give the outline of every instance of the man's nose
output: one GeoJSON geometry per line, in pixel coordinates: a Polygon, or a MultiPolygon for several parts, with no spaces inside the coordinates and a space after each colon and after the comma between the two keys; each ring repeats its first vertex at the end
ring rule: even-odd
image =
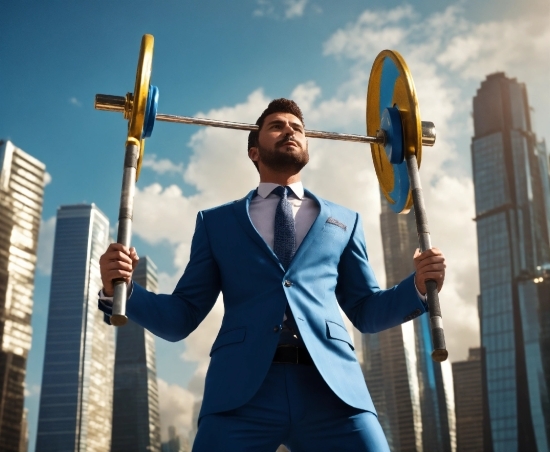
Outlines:
{"type": "Polygon", "coordinates": [[[294,136],[294,130],[290,124],[286,124],[283,131],[284,131],[285,135],[290,136],[294,136]]]}

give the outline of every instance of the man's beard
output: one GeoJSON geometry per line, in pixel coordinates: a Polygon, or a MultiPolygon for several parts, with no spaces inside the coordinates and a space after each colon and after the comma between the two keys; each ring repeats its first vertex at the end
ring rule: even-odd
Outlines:
{"type": "Polygon", "coordinates": [[[265,148],[258,144],[258,148],[260,160],[264,165],[277,172],[292,172],[296,174],[300,172],[303,167],[309,162],[309,157],[307,145],[305,149],[298,143],[292,140],[283,139],[276,143],[274,148],[271,149],[265,148]],[[290,152],[279,149],[290,141],[291,140],[301,152],[290,152]]]}

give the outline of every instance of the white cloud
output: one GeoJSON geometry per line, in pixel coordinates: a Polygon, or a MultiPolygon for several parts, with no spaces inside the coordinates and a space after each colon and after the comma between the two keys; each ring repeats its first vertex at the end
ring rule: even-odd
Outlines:
{"type": "Polygon", "coordinates": [[[289,19],[297,17],[301,17],[304,13],[304,10],[309,0],[285,0],[284,3],[286,7],[285,14],[285,18],[289,19]]]}
{"type": "MultiPolygon", "coordinates": [[[[259,17],[271,17],[277,19],[293,19],[303,16],[309,0],[257,0],[257,8],[253,11],[253,15],[259,17]]],[[[312,9],[317,13],[323,12],[320,8],[314,5],[313,5],[312,9]]]]}
{"type": "Polygon", "coordinates": [[[39,385],[33,385],[28,388],[25,384],[24,393],[25,398],[34,397],[38,397],[40,394],[41,390],[41,386],[39,385]]]}
{"type": "Polygon", "coordinates": [[[38,245],[37,258],[37,270],[45,276],[49,276],[51,273],[51,268],[53,256],[53,251],[55,235],[56,217],[54,216],[46,220],[41,220],[38,245]]]}
{"type": "Polygon", "coordinates": [[[253,11],[253,15],[258,17],[262,17],[274,15],[275,9],[271,1],[267,0],[257,0],[257,3],[258,7],[253,11]]]}
{"type": "Polygon", "coordinates": [[[174,426],[178,434],[182,436],[187,437],[192,427],[193,409],[195,399],[193,395],[190,391],[175,384],[170,384],[159,378],[157,379],[159,398],[159,404],[161,424],[161,434],[163,442],[168,440],[168,436],[167,431],[169,426],[174,426]]]}
{"type": "Polygon", "coordinates": [[[82,104],[76,97],[70,97],[68,101],[70,104],[81,108],[82,104]]]}
{"type": "Polygon", "coordinates": [[[550,29],[545,22],[538,22],[531,17],[518,20],[502,22],[492,22],[477,24],[464,24],[464,33],[459,34],[453,33],[445,49],[437,58],[438,63],[448,67],[463,77],[478,80],[484,77],[488,73],[500,70],[506,70],[527,75],[527,72],[547,69],[549,64],[550,36],[550,29]]]}
{"type": "Polygon", "coordinates": [[[44,186],[46,186],[50,184],[52,180],[52,177],[50,173],[46,172],[45,171],[44,178],[44,186]]]}
{"type": "Polygon", "coordinates": [[[149,168],[158,174],[162,175],[167,173],[171,174],[183,174],[183,163],[176,164],[168,159],[157,159],[157,156],[154,154],[150,154],[143,159],[142,166],[144,168],[149,168]]]}

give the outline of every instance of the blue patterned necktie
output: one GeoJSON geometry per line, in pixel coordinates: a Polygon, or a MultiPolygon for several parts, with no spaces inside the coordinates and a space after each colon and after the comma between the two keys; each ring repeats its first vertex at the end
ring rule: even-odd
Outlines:
{"type": "Polygon", "coordinates": [[[292,190],[288,187],[279,186],[271,192],[281,197],[277,206],[275,214],[274,237],[274,251],[285,269],[287,270],[296,251],[296,241],[295,224],[293,215],[292,206],[288,199],[288,193],[292,190]]]}
{"type": "MultiPolygon", "coordinates": [[[[290,187],[279,186],[271,192],[281,197],[276,209],[274,229],[274,251],[285,269],[287,270],[296,251],[296,238],[294,218],[291,204],[288,199],[288,194],[291,190],[290,187]]],[[[301,338],[298,333],[298,329],[292,311],[287,303],[285,311],[286,316],[279,340],[279,345],[291,345],[305,347],[301,338]]]]}

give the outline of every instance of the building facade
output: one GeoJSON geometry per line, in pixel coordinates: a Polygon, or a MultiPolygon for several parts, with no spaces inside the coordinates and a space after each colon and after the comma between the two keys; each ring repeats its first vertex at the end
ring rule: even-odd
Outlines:
{"type": "Polygon", "coordinates": [[[531,127],[529,107],[525,85],[507,77],[501,72],[486,77],[473,100],[474,135],[471,146],[475,195],[480,285],[479,305],[481,332],[481,344],[485,351],[485,368],[491,441],[494,451],[549,451],[549,428],[548,371],[545,367],[550,349],[542,346],[548,334],[548,325],[541,314],[548,301],[544,294],[547,286],[545,269],[550,261],[548,194],[548,158],[543,144],[538,143],[531,127]]]}
{"type": "MultiPolygon", "coordinates": [[[[455,446],[454,401],[451,370],[448,363],[434,363],[431,358],[432,348],[428,316],[424,315],[400,326],[375,334],[363,335],[365,377],[382,425],[392,451],[453,451],[455,446]]],[[[396,215],[390,208],[386,200],[382,198],[381,225],[386,275],[386,286],[390,287],[398,283],[414,271],[412,258],[418,245],[415,220],[413,211],[406,215],[396,215]]]]}
{"type": "MultiPolygon", "coordinates": [[[[126,325],[117,329],[114,383],[112,445],[111,452],[125,452],[130,450],[137,452],[161,452],[161,444],[159,403],[156,370],[154,337],[150,332],[130,320],[126,325]]],[[[146,289],[153,292],[158,292],[157,268],[151,259],[147,257],[141,257],[138,265],[133,274],[133,280],[146,289]]]]}
{"type": "Polygon", "coordinates": [[[175,426],[168,426],[168,441],[162,443],[161,448],[161,452],[190,452],[191,450],[188,439],[177,434],[175,426]]]}
{"type": "Polygon", "coordinates": [[[102,286],[99,268],[99,259],[107,247],[109,235],[109,220],[94,204],[62,206],[58,208],[53,259],[49,310],[36,445],[36,452],[72,451],[83,452],[104,452],[109,450],[111,445],[111,430],[114,352],[114,329],[103,322],[103,315],[97,308],[97,295],[102,286]]]}
{"type": "Polygon", "coordinates": [[[42,210],[45,179],[45,165],[15,146],[9,141],[0,141],[0,450],[8,452],[19,452],[20,444],[24,444],[27,433],[24,418],[24,394],[27,357],[31,344],[31,317],[33,305],[34,283],[38,237],[42,210]]]}
{"type": "Polygon", "coordinates": [[[490,444],[486,444],[484,440],[485,434],[484,428],[485,424],[484,409],[484,402],[486,399],[483,382],[482,348],[470,348],[467,360],[452,363],[454,388],[457,395],[455,402],[457,447],[457,452],[461,452],[490,451],[490,444]]]}

